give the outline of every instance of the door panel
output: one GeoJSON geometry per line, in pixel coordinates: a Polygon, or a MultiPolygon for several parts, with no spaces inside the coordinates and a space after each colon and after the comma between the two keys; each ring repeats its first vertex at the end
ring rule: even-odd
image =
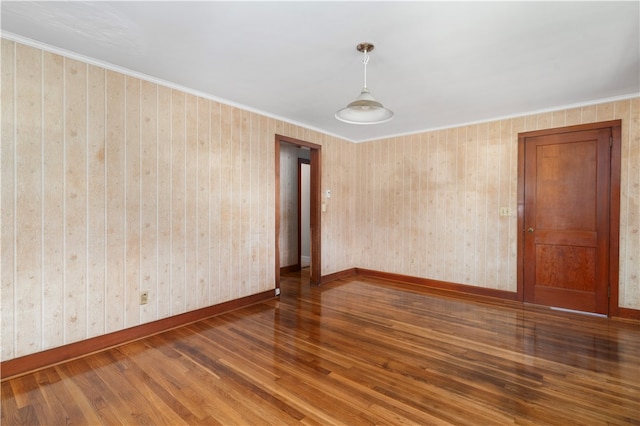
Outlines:
{"type": "Polygon", "coordinates": [[[608,313],[610,161],[610,148],[611,130],[607,128],[529,137],[525,139],[524,228],[524,300],[533,303],[599,313],[608,313]]]}

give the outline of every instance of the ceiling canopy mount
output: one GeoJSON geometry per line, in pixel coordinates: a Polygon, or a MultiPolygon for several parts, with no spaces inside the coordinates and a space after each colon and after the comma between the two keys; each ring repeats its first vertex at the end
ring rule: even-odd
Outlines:
{"type": "Polygon", "coordinates": [[[361,43],[359,43],[356,48],[359,52],[365,53],[365,54],[372,51],[375,47],[375,45],[371,43],[365,42],[361,43]]]}

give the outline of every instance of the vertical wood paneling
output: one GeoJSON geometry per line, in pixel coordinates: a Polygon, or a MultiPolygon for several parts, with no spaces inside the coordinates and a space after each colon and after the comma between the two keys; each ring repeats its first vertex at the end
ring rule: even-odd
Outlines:
{"type": "Polygon", "coordinates": [[[568,126],[581,124],[581,109],[579,108],[572,108],[574,109],[569,109],[565,111],[565,125],[568,126]]]}
{"type": "Polygon", "coordinates": [[[490,227],[488,215],[489,172],[491,165],[491,160],[488,151],[488,123],[481,123],[478,129],[479,154],[478,163],[479,168],[478,181],[478,190],[481,195],[479,200],[476,236],[478,240],[477,263],[476,276],[475,280],[479,286],[487,287],[487,283],[488,242],[487,234],[490,232],[490,227]]]}
{"type": "Polygon", "coordinates": [[[539,128],[537,124],[537,115],[531,115],[525,117],[525,127],[524,131],[529,131],[536,130],[539,128]]]}
{"type": "Polygon", "coordinates": [[[186,129],[185,119],[186,113],[185,102],[186,94],[173,89],[171,100],[172,113],[171,122],[171,233],[171,287],[170,300],[171,306],[170,313],[174,315],[184,311],[186,290],[185,281],[185,261],[186,227],[185,174],[186,170],[185,141],[186,129]]]}
{"type": "Polygon", "coordinates": [[[106,151],[106,196],[107,200],[106,213],[107,230],[106,237],[106,276],[105,313],[106,319],[105,332],[120,330],[124,327],[125,257],[126,237],[125,204],[125,79],[123,75],[107,70],[106,85],[106,124],[107,128],[106,151]]]}
{"type": "Polygon", "coordinates": [[[357,157],[355,144],[349,143],[336,138],[341,150],[344,154],[340,155],[345,165],[344,170],[347,175],[348,185],[345,185],[345,199],[349,202],[348,212],[348,216],[341,218],[340,222],[342,227],[348,234],[348,244],[342,245],[342,251],[346,254],[342,258],[340,265],[340,270],[350,269],[350,265],[354,265],[356,261],[356,252],[353,248],[356,242],[355,233],[355,228],[351,224],[355,222],[357,203],[356,195],[357,185],[357,171],[355,161],[357,157]]]}
{"type": "Polygon", "coordinates": [[[396,229],[399,231],[389,233],[389,262],[393,265],[398,265],[399,270],[402,270],[401,259],[405,254],[400,252],[400,246],[407,233],[401,231],[401,226],[402,220],[400,216],[403,214],[404,206],[404,192],[402,187],[403,183],[403,169],[402,146],[399,146],[398,138],[391,138],[389,161],[391,166],[389,171],[390,175],[388,192],[395,195],[395,202],[389,204],[390,225],[390,229],[396,229]]]}
{"type": "Polygon", "coordinates": [[[2,356],[4,360],[145,322],[273,288],[275,259],[274,134],[279,133],[322,145],[322,190],[333,190],[322,218],[323,274],[359,267],[515,291],[516,216],[499,217],[499,206],[516,207],[517,132],[619,118],[623,119],[621,211],[620,306],[640,310],[640,98],[528,116],[501,121],[356,144],[117,73],[4,40],[2,46],[1,236],[2,240],[2,356]],[[150,304],[139,306],[139,291],[149,290],[150,304]]]}
{"type": "MultiPolygon", "coordinates": [[[[373,202],[373,193],[375,185],[374,177],[370,172],[373,160],[374,144],[370,144],[359,151],[355,156],[359,161],[359,166],[357,172],[356,185],[356,191],[358,195],[358,204],[354,218],[355,228],[363,230],[366,234],[361,238],[362,244],[360,249],[361,253],[353,253],[360,259],[360,263],[365,269],[369,267],[368,261],[371,257],[373,242],[373,235],[371,232],[373,225],[377,218],[373,202]],[[368,212],[367,216],[357,215],[360,211],[368,212]]],[[[358,263],[355,260],[354,264],[358,263]]]]}
{"type": "Polygon", "coordinates": [[[155,297],[151,296],[152,301],[156,302],[157,318],[165,318],[171,315],[171,258],[172,254],[171,245],[172,226],[171,222],[172,206],[171,194],[172,178],[172,162],[171,121],[172,111],[171,102],[172,90],[160,85],[157,89],[157,121],[158,137],[157,141],[158,163],[157,188],[158,199],[157,218],[158,225],[157,264],[157,293],[155,297]]]}
{"type": "Polygon", "coordinates": [[[158,116],[158,89],[157,85],[142,80],[141,87],[140,134],[141,138],[140,143],[140,191],[141,195],[140,204],[140,229],[141,233],[140,244],[140,291],[149,291],[149,304],[140,306],[140,323],[147,322],[153,320],[157,317],[158,280],[158,217],[159,213],[158,198],[159,189],[158,184],[159,177],[158,168],[158,116]]]}
{"type": "Polygon", "coordinates": [[[105,320],[104,322],[106,284],[105,279],[105,213],[106,209],[105,184],[106,171],[105,166],[105,70],[89,64],[87,71],[88,106],[87,135],[87,223],[87,337],[93,337],[105,333],[105,320]]]}
{"type": "Polygon", "coordinates": [[[125,178],[125,224],[126,228],[125,281],[125,326],[130,327],[139,323],[140,319],[139,297],[140,287],[140,201],[141,197],[140,178],[140,81],[127,76],[125,93],[126,117],[125,159],[126,163],[125,178]]]}
{"type": "Polygon", "coordinates": [[[554,119],[554,112],[547,112],[543,113],[537,114],[537,128],[539,129],[552,128],[554,127],[553,117],[554,119]]]}
{"type": "Polygon", "coordinates": [[[195,186],[197,190],[196,235],[196,254],[195,258],[197,262],[196,275],[196,308],[209,306],[210,275],[209,258],[209,239],[210,231],[209,226],[210,192],[210,153],[210,102],[202,98],[198,98],[197,103],[197,173],[195,186]]]}
{"type": "Polygon", "coordinates": [[[614,119],[614,103],[610,102],[596,105],[596,121],[606,121],[614,119]]]}
{"type": "Polygon", "coordinates": [[[250,185],[251,167],[250,163],[251,149],[250,143],[249,112],[242,110],[238,110],[239,114],[240,139],[239,142],[240,151],[236,156],[240,162],[240,166],[234,170],[235,174],[239,175],[240,181],[240,186],[239,190],[240,198],[239,211],[237,212],[239,220],[239,232],[234,239],[239,242],[237,264],[239,274],[238,287],[238,293],[234,296],[236,297],[247,292],[251,284],[249,283],[251,267],[250,265],[251,259],[250,255],[251,251],[250,241],[251,231],[251,210],[250,203],[251,189],[250,185]]]}
{"type": "Polygon", "coordinates": [[[390,271],[390,259],[393,255],[390,238],[390,221],[392,220],[391,209],[396,197],[392,197],[393,191],[391,184],[392,175],[390,170],[395,161],[395,147],[391,140],[385,140],[380,146],[380,150],[378,154],[377,162],[380,174],[378,202],[380,206],[380,219],[383,232],[380,233],[379,238],[376,245],[378,254],[377,257],[382,259],[380,266],[383,271],[390,271]]]}
{"type": "Polygon", "coordinates": [[[464,235],[465,249],[464,255],[462,259],[464,271],[462,282],[468,283],[475,277],[477,253],[477,245],[479,241],[475,237],[475,230],[477,225],[478,203],[481,198],[477,188],[478,168],[478,138],[477,140],[478,129],[477,125],[467,127],[465,143],[465,191],[466,195],[465,200],[464,235]]]}
{"type": "Polygon", "coordinates": [[[65,179],[64,118],[65,92],[64,61],[62,57],[44,52],[43,58],[43,126],[43,155],[42,159],[43,169],[43,211],[45,212],[43,220],[43,249],[42,253],[43,271],[43,318],[50,319],[43,322],[43,349],[54,347],[59,342],[64,340],[64,331],[66,323],[64,316],[65,292],[65,248],[64,220],[65,202],[64,185],[65,179]]]}
{"type": "Polygon", "coordinates": [[[380,210],[376,201],[380,199],[377,196],[379,184],[379,170],[376,163],[377,150],[381,143],[376,142],[360,145],[356,155],[360,156],[363,150],[369,151],[366,160],[361,165],[365,168],[360,174],[362,177],[360,184],[365,186],[365,191],[361,191],[362,197],[361,205],[363,206],[363,210],[359,210],[356,214],[356,219],[358,223],[365,227],[363,233],[362,228],[356,228],[356,232],[360,234],[360,241],[363,241],[359,245],[364,246],[358,256],[359,260],[356,264],[360,264],[369,269],[373,266],[373,259],[377,259],[376,252],[376,242],[382,232],[373,232],[374,229],[381,229],[380,214],[380,210]]]}
{"type": "Polygon", "coordinates": [[[42,244],[42,154],[42,51],[17,44],[15,64],[16,91],[15,104],[16,111],[15,172],[16,176],[15,185],[15,302],[16,343],[15,355],[19,356],[40,350],[42,346],[42,260],[41,256],[42,244]]]}
{"type": "MultiPolygon", "coordinates": [[[[465,166],[467,157],[467,146],[466,141],[468,127],[457,128],[456,139],[456,177],[457,183],[455,208],[454,208],[456,220],[458,224],[464,224],[466,215],[466,198],[467,187],[465,166]]],[[[457,225],[456,230],[457,235],[455,249],[457,259],[466,255],[466,237],[464,226],[457,225]]],[[[465,265],[458,260],[455,265],[455,272],[456,282],[463,282],[465,279],[465,265]]]]}
{"type": "Polygon", "coordinates": [[[232,157],[232,106],[221,105],[221,129],[220,152],[221,161],[220,168],[220,252],[220,282],[229,283],[229,285],[220,286],[219,298],[219,302],[230,300],[232,296],[231,288],[234,284],[232,280],[231,270],[232,254],[232,240],[233,236],[232,229],[232,183],[231,179],[233,171],[233,166],[232,162],[228,160],[232,157]]]}
{"type": "Polygon", "coordinates": [[[366,212],[366,214],[356,216],[356,227],[362,230],[363,234],[361,240],[360,255],[362,268],[370,268],[369,260],[372,258],[375,233],[372,232],[374,225],[377,221],[377,213],[374,202],[375,200],[374,195],[376,180],[376,175],[372,174],[375,149],[378,144],[373,143],[364,145],[356,157],[360,162],[358,172],[358,185],[357,192],[359,195],[359,204],[358,211],[366,212]]]}
{"type": "Polygon", "coordinates": [[[64,317],[66,341],[73,342],[86,338],[87,316],[86,312],[87,292],[87,160],[87,65],[78,61],[65,59],[65,140],[64,147],[65,177],[64,181],[65,221],[65,288],[64,317]]]}
{"type": "Polygon", "coordinates": [[[429,240],[428,231],[429,233],[428,218],[430,215],[428,193],[429,189],[428,185],[429,179],[429,148],[428,139],[425,134],[419,134],[416,139],[419,151],[418,155],[420,166],[419,168],[420,180],[416,195],[418,202],[415,223],[416,228],[420,230],[420,234],[418,237],[418,251],[415,257],[415,269],[417,272],[416,276],[424,276],[427,270],[427,265],[425,260],[429,245],[429,240]]]}
{"type": "Polygon", "coordinates": [[[518,151],[517,142],[511,142],[516,138],[518,134],[525,131],[526,120],[522,117],[512,119],[511,134],[509,138],[504,141],[510,145],[511,152],[510,157],[510,172],[511,194],[509,199],[511,204],[513,217],[509,220],[511,232],[511,238],[510,263],[511,265],[510,274],[507,280],[504,284],[504,289],[512,291],[515,287],[513,283],[517,283],[517,248],[518,232],[522,231],[518,229],[517,220],[517,211],[518,207],[517,202],[517,193],[518,183],[517,179],[518,171],[518,151]]]}
{"type": "Polygon", "coordinates": [[[50,53],[18,45],[19,57],[14,57],[15,43],[3,41],[2,235],[3,339],[3,359],[63,344],[268,289],[273,286],[273,219],[273,133],[277,127],[289,134],[311,138],[320,136],[294,126],[244,111],[213,102],[50,53]],[[150,304],[139,306],[139,291],[149,290],[150,304]],[[13,284],[18,276],[20,288],[13,284]]]}
{"type": "Polygon", "coordinates": [[[230,235],[231,257],[230,262],[231,278],[230,299],[235,299],[240,292],[241,282],[241,269],[243,266],[243,260],[241,257],[242,236],[241,232],[242,226],[241,211],[242,197],[242,172],[242,150],[241,143],[242,137],[241,118],[242,114],[239,109],[233,108],[231,114],[231,124],[232,128],[231,137],[231,147],[229,161],[232,166],[230,175],[231,199],[231,223],[230,235]]]}
{"type": "Polygon", "coordinates": [[[623,160],[621,214],[621,259],[620,306],[638,309],[640,305],[640,287],[637,254],[640,250],[639,228],[640,170],[640,122],[638,107],[637,99],[538,114],[512,119],[420,134],[423,151],[409,143],[409,137],[379,140],[357,145],[356,156],[368,157],[373,154],[374,161],[359,161],[356,185],[359,191],[355,232],[358,236],[356,246],[363,246],[355,263],[371,269],[510,291],[516,291],[517,221],[516,205],[517,175],[517,136],[519,132],[619,118],[623,120],[622,154],[623,160]],[[423,169],[417,193],[414,189],[415,169],[423,169]],[[415,220],[413,198],[420,197],[419,220],[415,220]],[[511,208],[511,216],[499,217],[499,207],[511,208]],[[414,238],[422,232],[427,243],[422,247],[414,238]],[[415,257],[422,263],[417,269],[411,263],[415,257]],[[625,105],[635,105],[635,112],[625,111],[625,105]],[[373,182],[371,191],[362,179],[373,182]],[[373,225],[367,216],[374,216],[373,225]],[[407,208],[408,214],[398,213],[407,208]]]}
{"type": "Polygon", "coordinates": [[[199,299],[197,272],[197,265],[198,261],[197,248],[198,180],[197,182],[199,164],[198,157],[198,126],[197,97],[188,94],[185,99],[185,194],[185,285],[185,311],[193,310],[198,307],[199,299]]]}
{"type": "Polygon", "coordinates": [[[564,110],[560,110],[558,111],[554,111],[552,114],[552,127],[562,127],[566,125],[566,111],[564,110]]]}
{"type": "MultiPolygon", "coordinates": [[[[428,166],[427,181],[425,185],[426,194],[424,195],[427,199],[426,222],[428,242],[434,241],[437,236],[437,232],[436,228],[437,224],[436,210],[437,188],[435,184],[437,176],[437,151],[438,147],[437,142],[437,132],[432,132],[428,134],[427,144],[428,142],[428,155],[427,162],[428,166]]],[[[439,249],[436,244],[431,243],[427,245],[427,250],[423,259],[426,265],[425,272],[425,276],[436,276],[435,268],[437,253],[439,249]]]]}
{"type": "MultiPolygon", "coordinates": [[[[414,135],[410,137],[411,151],[410,157],[415,163],[411,170],[410,195],[410,215],[411,225],[409,238],[410,244],[409,251],[412,253],[423,253],[422,243],[425,239],[424,230],[420,223],[421,213],[420,205],[421,199],[420,195],[422,175],[424,170],[422,161],[423,153],[421,152],[420,135],[414,135]]],[[[417,256],[413,255],[410,260],[408,268],[410,275],[417,276],[420,274],[418,265],[417,256]]]]}
{"type": "MultiPolygon", "coordinates": [[[[582,107],[581,110],[581,119],[582,123],[587,123],[596,122],[597,120],[597,116],[596,114],[597,108],[594,104],[590,106],[582,107]]],[[[541,129],[546,127],[537,127],[541,129]]]]}
{"type": "Polygon", "coordinates": [[[449,275],[458,282],[462,281],[464,270],[458,259],[464,252],[464,237],[463,228],[459,224],[464,223],[464,160],[465,156],[464,143],[466,133],[464,128],[455,128],[448,131],[448,139],[453,146],[453,159],[455,171],[450,204],[449,222],[454,224],[452,230],[455,236],[452,242],[452,254],[450,264],[451,271],[449,275]]]}
{"type": "Polygon", "coordinates": [[[364,235],[366,239],[366,252],[361,253],[365,259],[359,264],[363,264],[368,268],[373,266],[372,261],[378,258],[378,251],[380,248],[379,241],[387,233],[381,232],[375,232],[376,229],[381,230],[384,225],[382,221],[382,213],[381,202],[384,198],[380,195],[382,174],[379,159],[382,143],[374,143],[371,144],[369,160],[365,165],[368,169],[363,173],[366,181],[370,182],[368,194],[369,198],[363,203],[366,207],[365,212],[369,212],[372,218],[365,222],[368,226],[366,233],[364,235]]]}
{"type": "Polygon", "coordinates": [[[493,122],[489,124],[487,146],[487,184],[486,201],[487,199],[486,211],[487,225],[485,237],[486,241],[486,271],[485,286],[492,288],[497,288],[498,276],[498,271],[500,259],[498,258],[499,234],[498,218],[499,208],[499,187],[501,180],[501,165],[499,151],[500,127],[500,122],[493,122]]]}
{"type": "Polygon", "coordinates": [[[498,147],[500,158],[500,165],[498,204],[498,209],[504,206],[510,208],[511,212],[510,216],[502,217],[498,217],[497,226],[499,231],[497,256],[499,261],[497,275],[496,288],[503,290],[507,290],[511,278],[516,276],[511,273],[511,269],[514,264],[512,260],[512,254],[516,254],[516,246],[512,243],[517,240],[515,234],[511,233],[512,218],[517,217],[516,213],[516,206],[514,202],[517,196],[514,185],[512,183],[516,175],[512,173],[511,165],[514,152],[514,145],[510,143],[512,131],[512,120],[504,120],[500,122],[500,133],[498,147]]]}
{"type": "Polygon", "coordinates": [[[629,122],[628,131],[623,131],[622,144],[628,147],[622,154],[622,168],[627,168],[626,179],[622,184],[626,189],[621,197],[621,213],[623,226],[621,230],[621,239],[625,244],[625,258],[621,254],[620,259],[623,264],[620,272],[622,287],[620,291],[620,306],[636,309],[640,309],[640,97],[628,101],[619,101],[621,111],[620,118],[625,119],[624,109],[628,108],[628,118],[629,122]],[[621,106],[628,102],[628,106],[621,106]]]}
{"type": "Polygon", "coordinates": [[[249,269],[250,271],[248,280],[259,285],[262,289],[263,282],[261,276],[260,265],[261,237],[262,225],[260,221],[262,209],[260,193],[260,176],[262,172],[263,162],[260,156],[260,120],[258,115],[252,113],[250,116],[250,133],[249,137],[250,143],[249,176],[251,192],[250,197],[251,202],[250,231],[249,269]]]}
{"type": "Polygon", "coordinates": [[[404,234],[397,251],[398,255],[398,261],[402,270],[407,270],[407,265],[410,264],[411,259],[404,254],[410,250],[411,234],[411,181],[413,173],[413,168],[411,160],[411,146],[410,141],[411,139],[408,135],[399,139],[401,149],[398,159],[400,163],[398,164],[399,177],[401,180],[401,189],[402,195],[400,209],[398,217],[399,221],[409,224],[409,227],[404,234]]]}
{"type": "Polygon", "coordinates": [[[0,214],[1,262],[0,269],[1,273],[0,298],[2,305],[0,310],[1,344],[0,356],[3,360],[13,358],[15,354],[15,338],[16,334],[15,313],[15,220],[15,183],[17,178],[15,172],[15,149],[16,145],[15,134],[16,130],[15,113],[15,75],[14,71],[15,63],[15,44],[6,40],[2,39],[0,61],[1,59],[1,83],[0,88],[2,107],[0,108],[1,120],[0,129],[1,133],[0,150],[1,168],[0,175],[0,214]]]}
{"type": "Polygon", "coordinates": [[[451,238],[442,240],[438,237],[446,228],[446,200],[445,196],[450,180],[447,176],[450,171],[450,166],[447,162],[447,156],[446,131],[437,131],[437,144],[435,150],[435,159],[436,161],[434,187],[435,191],[435,206],[434,210],[436,233],[436,240],[441,242],[436,250],[434,258],[434,277],[437,279],[445,279],[446,270],[445,263],[446,259],[445,254],[448,250],[448,245],[451,244],[451,238]]]}
{"type": "Polygon", "coordinates": [[[264,116],[260,116],[259,120],[260,124],[260,133],[258,157],[260,160],[260,174],[259,179],[262,184],[259,191],[259,204],[260,208],[259,215],[260,230],[259,239],[261,241],[260,252],[260,280],[262,283],[261,289],[265,291],[273,275],[275,260],[271,258],[275,251],[273,248],[275,245],[275,233],[270,231],[273,229],[275,219],[271,220],[272,216],[271,211],[275,216],[275,192],[270,184],[276,180],[269,177],[275,171],[275,158],[270,140],[274,137],[269,130],[269,119],[264,116]]]}
{"type": "MultiPolygon", "coordinates": [[[[435,154],[434,160],[438,162],[434,170],[432,188],[434,189],[435,199],[433,209],[434,219],[434,239],[439,239],[442,234],[449,234],[451,231],[451,225],[448,221],[449,196],[453,182],[453,175],[456,171],[452,166],[452,160],[454,160],[451,150],[456,145],[450,146],[447,137],[447,130],[436,131],[435,154]]],[[[453,243],[453,239],[449,238],[437,246],[434,255],[434,274],[438,279],[443,279],[446,275],[448,262],[447,253],[452,251],[450,247],[453,243]]]]}
{"type": "Polygon", "coordinates": [[[221,275],[222,241],[222,224],[223,220],[222,209],[222,164],[221,137],[222,127],[221,123],[222,115],[221,105],[212,101],[210,110],[211,130],[211,139],[210,156],[211,160],[210,193],[211,207],[209,221],[210,235],[209,239],[210,255],[210,273],[211,279],[209,292],[210,296],[209,303],[214,304],[221,301],[221,286],[215,284],[224,282],[221,275]]]}
{"type": "MultiPolygon", "coordinates": [[[[327,213],[322,217],[323,229],[326,236],[322,241],[329,242],[329,236],[326,230],[336,228],[336,218],[340,211],[340,199],[339,190],[336,185],[337,176],[339,170],[335,161],[335,156],[332,150],[326,149],[324,153],[323,181],[325,190],[331,190],[331,198],[324,197],[327,205],[327,213]]],[[[322,257],[323,268],[327,271],[337,271],[336,258],[337,254],[336,251],[328,250],[326,256],[322,257]]],[[[336,231],[333,242],[334,246],[339,246],[342,244],[337,242],[345,236],[336,231]]],[[[331,137],[326,143],[325,148],[328,148],[334,143],[331,137]]],[[[293,210],[291,215],[296,218],[297,210],[293,210]]]]}
{"type": "Polygon", "coordinates": [[[357,253],[352,247],[356,245],[355,227],[350,225],[356,221],[357,201],[356,195],[358,178],[355,159],[357,158],[356,148],[356,144],[347,143],[339,139],[336,139],[342,147],[346,151],[346,155],[341,156],[346,162],[347,167],[344,168],[348,173],[349,184],[346,188],[345,198],[349,201],[349,213],[348,218],[341,219],[341,223],[344,229],[348,230],[349,238],[349,243],[342,248],[347,255],[342,259],[341,270],[348,269],[350,265],[356,264],[356,259],[357,253]]]}
{"type": "MultiPolygon", "coordinates": [[[[624,182],[630,182],[629,171],[630,159],[632,156],[632,147],[630,141],[630,129],[623,125],[621,135],[621,157],[622,159],[620,167],[621,178],[620,199],[620,230],[619,253],[620,264],[619,275],[620,281],[628,281],[628,263],[624,260],[628,258],[628,251],[630,241],[628,231],[629,221],[629,204],[633,190],[630,185],[625,185],[624,182]]],[[[629,102],[620,102],[615,104],[615,110],[616,118],[626,121],[631,119],[629,102]]],[[[620,306],[625,306],[626,298],[625,290],[622,285],[619,289],[618,295],[620,306]]]]}

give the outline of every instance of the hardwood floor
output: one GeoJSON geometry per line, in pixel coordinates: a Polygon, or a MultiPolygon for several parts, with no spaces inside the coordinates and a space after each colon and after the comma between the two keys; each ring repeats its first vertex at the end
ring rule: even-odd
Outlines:
{"type": "Polygon", "coordinates": [[[267,301],[2,383],[2,424],[188,424],[257,425],[306,424],[310,425],[411,424],[523,424],[565,425],[640,424],[640,324],[514,304],[510,302],[477,303],[473,299],[359,276],[318,287],[309,287],[296,273],[282,277],[282,294],[279,300],[267,301]]]}

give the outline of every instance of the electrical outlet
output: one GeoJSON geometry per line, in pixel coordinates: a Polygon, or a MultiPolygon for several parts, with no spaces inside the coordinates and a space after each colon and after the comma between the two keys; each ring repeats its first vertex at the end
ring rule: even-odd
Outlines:
{"type": "Polygon", "coordinates": [[[148,304],[149,300],[149,295],[148,291],[144,291],[140,293],[140,305],[143,305],[148,304]]]}

